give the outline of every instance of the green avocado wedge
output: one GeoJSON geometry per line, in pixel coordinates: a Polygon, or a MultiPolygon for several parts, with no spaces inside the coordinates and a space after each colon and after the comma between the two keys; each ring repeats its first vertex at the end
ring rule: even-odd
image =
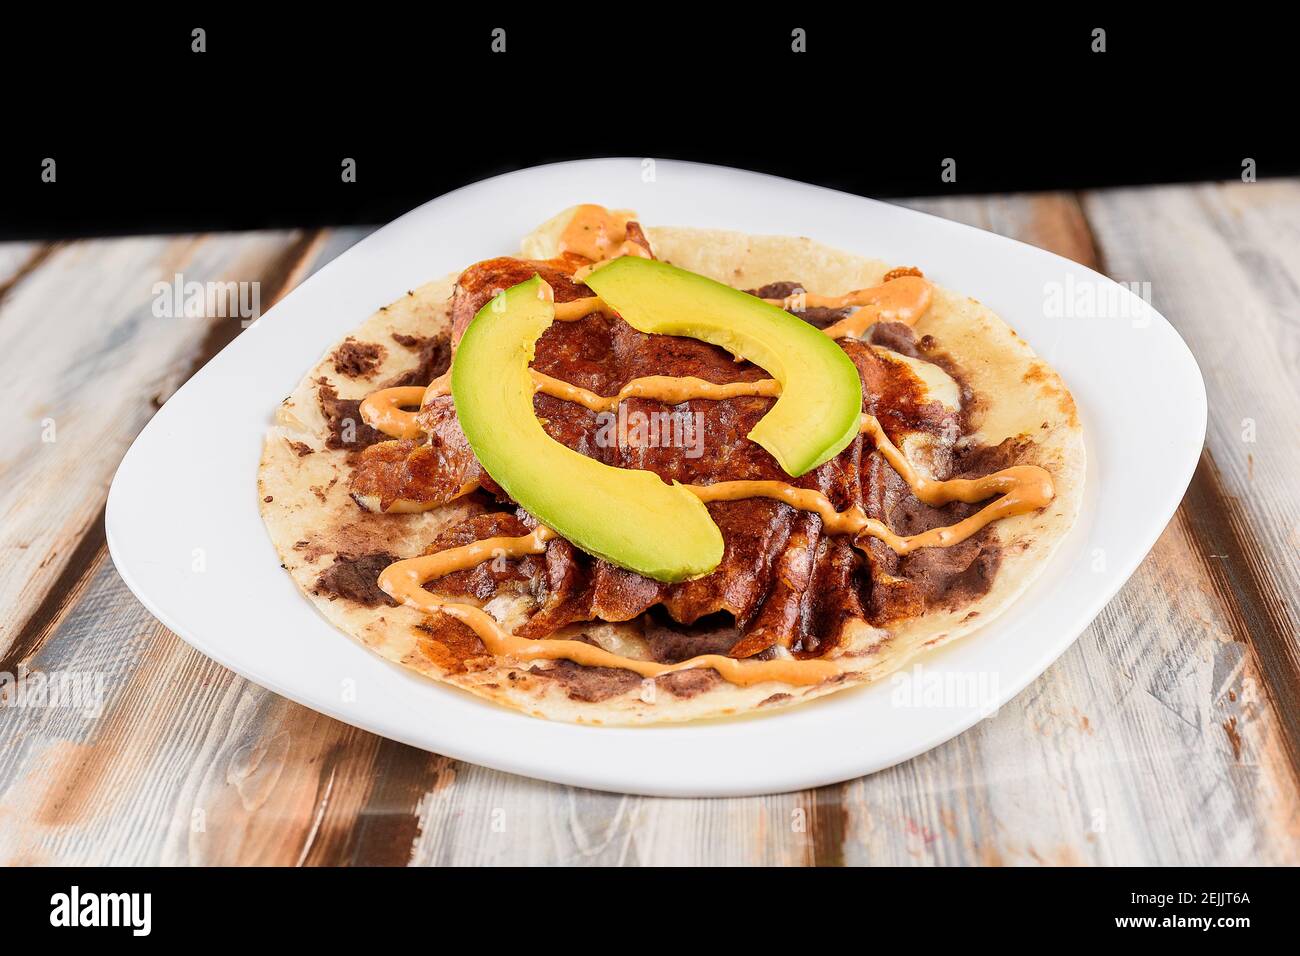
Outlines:
{"type": "Polygon", "coordinates": [[[692,337],[714,344],[759,366],[781,382],[781,396],[747,437],[769,451],[788,474],[799,477],[840,453],[858,433],[862,408],[861,381],[852,360],[833,340],[809,324],[756,297],[663,262],[624,256],[598,268],[586,278],[586,284],[629,324],[641,332],[692,337]]]}
{"type": "Polygon", "coordinates": [[[624,256],[598,268],[586,278],[586,284],[631,326],[643,332],[703,339],[759,366],[781,383],[781,396],[748,435],[750,439],[768,450],[788,475],[800,476],[839,454],[852,442],[862,418],[862,384],[852,360],[832,339],[810,325],[763,300],[662,261],[624,256]]]}
{"type": "Polygon", "coordinates": [[[705,575],[721,562],[724,540],[702,501],[679,483],[668,484],[650,471],[613,468],[569,449],[546,434],[533,409],[534,386],[529,371],[536,340],[553,323],[554,311],[548,288],[538,276],[510,288],[486,304],[474,317],[454,352],[450,384],[459,422],[478,460],[492,478],[531,515],[581,549],[618,566],[666,583],[705,575]]]}

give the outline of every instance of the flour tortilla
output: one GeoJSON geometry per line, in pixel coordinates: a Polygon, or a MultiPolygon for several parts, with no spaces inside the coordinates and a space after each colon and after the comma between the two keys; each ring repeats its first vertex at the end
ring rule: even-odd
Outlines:
{"type": "MultiPolygon", "coordinates": [[[[1046,509],[993,523],[1003,554],[990,591],[955,611],[938,610],[879,629],[864,623],[847,633],[832,655],[850,657],[859,672],[803,687],[771,682],[744,688],[722,681],[692,697],[678,697],[651,680],[597,703],[571,698],[563,681],[529,672],[552,665],[485,656],[461,663],[418,628],[424,616],[409,607],[368,606],[314,592],[317,578],[338,556],[385,552],[404,558],[423,553],[440,531],[477,512],[476,505],[459,501],[423,514],[386,515],[363,512],[349,496],[347,452],[326,449],[327,426],[317,399],[318,382],[328,381],[342,398],[361,399],[381,382],[415,364],[409,352],[393,345],[393,334],[428,337],[448,327],[453,275],[423,286],[371,316],[351,334],[359,341],[385,343],[388,355],[365,381],[339,375],[328,352],[283,404],[267,434],[257,487],[263,517],[286,569],[305,595],[330,622],[381,656],[431,677],[535,716],[583,723],[614,725],[683,721],[771,711],[875,680],[906,666],[916,655],[982,628],[1014,601],[1042,569],[1078,515],[1084,483],[1085,449],[1074,402],[1063,381],[1013,330],[979,302],[937,287],[931,307],[914,328],[918,336],[930,335],[957,364],[979,401],[972,411],[975,443],[992,446],[1009,437],[1028,436],[1034,444],[1021,463],[1037,463],[1052,473],[1057,497],[1046,509]]],[[[835,250],[811,240],[684,228],[649,228],[647,232],[657,257],[744,290],[794,278],[812,292],[834,295],[880,283],[889,265],[835,250]]],[[[635,625],[596,622],[566,627],[552,637],[583,635],[616,652],[635,657],[640,639],[635,625]]],[[[485,606],[508,629],[525,620],[530,610],[524,599],[498,596],[485,606]]],[[[903,441],[904,448],[924,470],[924,442],[903,441]]]]}

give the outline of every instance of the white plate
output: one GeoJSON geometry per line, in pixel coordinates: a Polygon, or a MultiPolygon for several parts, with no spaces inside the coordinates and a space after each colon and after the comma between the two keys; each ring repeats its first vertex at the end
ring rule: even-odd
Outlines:
{"type": "Polygon", "coordinates": [[[996,708],[1014,696],[1069,646],[1135,569],[1171,517],[1192,474],[1204,437],[1207,399],[1193,355],[1165,319],[1125,289],[1116,301],[1128,317],[1048,317],[1049,290],[1065,290],[1071,306],[1081,288],[1119,291],[1115,284],[1080,265],[1024,244],[901,208],[778,178],[711,166],[658,162],[653,182],[644,181],[642,160],[593,160],[536,168],[491,179],[431,201],[370,236],[304,282],[176,393],[145,428],[117,471],[108,499],[107,532],[111,555],[128,586],[156,617],[202,652],[260,685],[358,727],[451,757],[558,782],[618,791],[679,796],[745,795],[813,787],[883,769],[946,741],[988,714],[987,706],[912,706],[896,680],[841,693],[815,703],[759,718],[649,728],[591,728],[526,717],[417,676],[373,655],[324,621],[283,571],[257,511],[255,481],[263,433],[275,408],[328,347],[382,305],[425,281],[517,248],[522,235],[566,206],[586,201],[637,209],[646,223],[734,229],[759,234],[801,235],[892,263],[918,264],[938,283],[987,303],[1062,374],[1079,404],[1088,450],[1087,493],[1078,522],[1031,590],[993,624],[924,660],[926,681],[979,678],[996,708]],[[205,571],[194,572],[194,550],[202,548],[205,571]]]}

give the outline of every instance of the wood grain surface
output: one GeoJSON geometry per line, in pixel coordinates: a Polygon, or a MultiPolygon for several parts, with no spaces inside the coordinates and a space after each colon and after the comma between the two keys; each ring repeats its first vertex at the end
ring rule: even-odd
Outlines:
{"type": "Polygon", "coordinates": [[[1200,361],[1209,394],[1208,446],[1181,508],[1139,570],[1070,651],[1001,711],[952,741],[889,771],[814,791],[748,799],[674,800],[598,793],[507,775],[396,744],[317,714],[237,677],[189,648],[136,603],[107,559],[102,516],[108,484],[129,443],[167,396],[240,331],[240,319],[157,318],[151,310],[153,284],[183,272],[186,280],[259,281],[263,307],[367,233],[367,229],[0,244],[0,409],[9,439],[0,458],[0,671],[81,680],[80,706],[0,706],[0,862],[119,864],[1183,864],[1300,863],[1300,516],[1294,481],[1300,458],[1300,181],[1267,181],[1110,191],[923,200],[907,205],[1045,247],[1123,280],[1149,283],[1153,303],[1177,328],[1200,361]]]}

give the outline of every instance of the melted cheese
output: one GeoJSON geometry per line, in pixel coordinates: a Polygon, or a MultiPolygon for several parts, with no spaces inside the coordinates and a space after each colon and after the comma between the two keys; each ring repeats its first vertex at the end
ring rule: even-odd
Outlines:
{"type": "Polygon", "coordinates": [[[909,374],[919,381],[928,400],[938,402],[957,412],[961,407],[961,389],[957,382],[941,368],[933,363],[913,358],[883,347],[872,345],[872,350],[879,356],[903,368],[909,374]]]}

